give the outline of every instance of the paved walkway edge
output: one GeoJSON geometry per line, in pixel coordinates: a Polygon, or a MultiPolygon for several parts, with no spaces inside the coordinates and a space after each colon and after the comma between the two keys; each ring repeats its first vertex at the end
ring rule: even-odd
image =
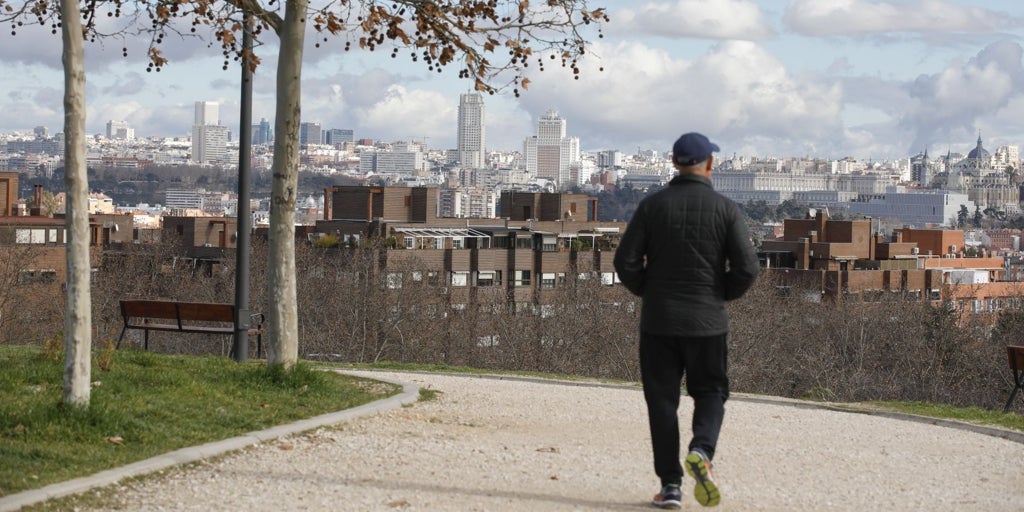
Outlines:
{"type": "Polygon", "coordinates": [[[419,399],[419,387],[414,384],[383,379],[376,380],[402,386],[402,392],[397,395],[349,409],[310,418],[285,425],[278,426],[232,438],[181,449],[120,467],[110,469],[91,475],[53,484],[37,489],[25,491],[0,498],[0,512],[13,512],[23,507],[113,484],[124,479],[144,475],[172,467],[220,455],[256,444],[329,425],[341,423],[360,417],[374,414],[414,403],[419,399]]]}
{"type": "MultiPolygon", "coordinates": [[[[729,400],[811,409],[860,414],[945,427],[1003,439],[1024,445],[1024,432],[1012,430],[1003,427],[970,423],[953,419],[936,418],[895,411],[890,411],[861,406],[854,403],[820,402],[773,396],[742,393],[731,393],[729,400]]],[[[425,373],[453,376],[529,382],[570,386],[603,387],[643,391],[639,383],[621,382],[605,382],[594,380],[573,380],[516,375],[490,374],[484,373],[474,374],[451,372],[425,372],[414,370],[368,370],[352,369],[352,371],[406,373],[413,375],[425,373]]]]}

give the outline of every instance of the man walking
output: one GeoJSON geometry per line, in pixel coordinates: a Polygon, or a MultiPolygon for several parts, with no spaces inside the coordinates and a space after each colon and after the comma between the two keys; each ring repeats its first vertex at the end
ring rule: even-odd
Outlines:
{"type": "Polygon", "coordinates": [[[716,506],[721,496],[712,476],[711,465],[724,415],[724,403],[730,394],[727,372],[727,343],[728,321],[725,303],[743,295],[755,281],[759,268],[748,230],[734,202],[713,190],[710,179],[717,146],[697,132],[682,135],[673,146],[673,163],[678,173],[665,188],[642,200],[628,225],[613,262],[622,284],[642,299],[639,354],[642,380],[651,434],[655,471],[663,486],[651,503],[662,508],[680,508],[683,466],[680,462],[680,439],[678,413],[682,379],[685,374],[687,392],[694,401],[692,436],[685,459],[686,472],[695,479],[694,497],[703,506],[716,506]]]}

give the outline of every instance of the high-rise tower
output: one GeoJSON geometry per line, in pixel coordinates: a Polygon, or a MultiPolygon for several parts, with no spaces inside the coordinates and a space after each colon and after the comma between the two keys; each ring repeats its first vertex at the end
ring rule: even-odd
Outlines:
{"type": "Polygon", "coordinates": [[[195,106],[195,113],[194,124],[192,128],[192,151],[191,160],[196,163],[203,164],[214,164],[225,163],[227,156],[227,144],[228,128],[220,125],[219,112],[219,103],[207,101],[196,101],[195,106]]]}
{"type": "Polygon", "coordinates": [[[195,116],[194,125],[220,125],[219,112],[219,102],[203,101],[197,101],[195,104],[195,116]]]}
{"type": "Polygon", "coordinates": [[[323,137],[321,124],[316,122],[304,122],[300,124],[300,146],[304,146],[312,144],[318,145],[323,143],[323,137]]]}
{"type": "Polygon", "coordinates": [[[524,152],[527,171],[538,178],[544,178],[554,181],[558,186],[563,187],[571,185],[572,177],[572,166],[580,161],[579,139],[574,137],[566,137],[566,121],[553,110],[549,110],[538,122],[537,135],[526,139],[524,146],[524,152]]]}
{"type": "Polygon", "coordinates": [[[460,96],[458,115],[458,139],[457,144],[458,158],[462,167],[477,169],[486,167],[485,140],[485,107],[482,95],[478,93],[467,93],[460,96]]]}

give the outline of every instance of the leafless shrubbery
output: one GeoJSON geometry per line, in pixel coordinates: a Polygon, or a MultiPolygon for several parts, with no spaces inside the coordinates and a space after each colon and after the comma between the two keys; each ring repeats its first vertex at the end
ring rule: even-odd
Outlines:
{"type": "Polygon", "coordinates": [[[11,244],[0,247],[0,343],[40,343],[58,336],[63,329],[64,299],[55,271],[45,268],[51,265],[46,261],[63,256],[63,252],[55,253],[53,247],[11,244]]]}
{"type": "Polygon", "coordinates": [[[300,352],[304,357],[355,362],[391,361],[472,366],[482,368],[552,372],[636,379],[636,315],[632,299],[622,288],[606,286],[584,269],[579,270],[587,279],[571,279],[561,288],[551,291],[545,304],[510,304],[505,286],[485,286],[462,290],[469,298],[455,298],[456,291],[442,284],[446,276],[436,274],[414,258],[387,262],[387,271],[380,271],[385,254],[378,246],[324,250],[302,245],[297,252],[299,274],[300,352]]]}
{"type": "MultiPolygon", "coordinates": [[[[98,273],[93,276],[92,291],[94,343],[117,339],[123,326],[118,302],[122,299],[141,299],[174,300],[194,302],[234,302],[234,254],[227,250],[222,261],[216,264],[177,256],[184,253],[177,239],[153,244],[127,244],[121,249],[105,253],[98,273]]],[[[150,334],[149,348],[170,353],[215,354],[228,355],[232,340],[227,336],[214,337],[198,334],[155,332],[150,334]]],[[[140,346],[144,335],[139,331],[128,331],[122,346],[133,343],[140,346]]],[[[250,352],[255,356],[255,342],[250,352]]]]}
{"type": "MultiPolygon", "coordinates": [[[[542,290],[542,301],[517,305],[508,299],[507,281],[495,286],[465,287],[469,300],[443,284],[445,277],[424,269],[432,267],[412,257],[396,258],[377,247],[327,249],[297,245],[300,354],[302,358],[352,362],[394,361],[427,364],[437,363],[500,370],[536,371],[638,380],[637,351],[639,302],[620,286],[606,286],[588,269],[580,268],[553,289],[542,290]]],[[[903,400],[1001,408],[1011,386],[1004,345],[1020,344],[1019,335],[1024,329],[1024,301],[1013,301],[995,318],[966,314],[952,307],[914,298],[882,297],[875,302],[821,300],[816,290],[779,287],[771,272],[765,272],[746,297],[731,304],[730,366],[735,391],[842,401],[903,400]]],[[[93,321],[96,343],[116,339],[122,325],[117,301],[124,298],[171,299],[193,301],[234,302],[234,254],[227,250],[221,263],[210,267],[173,256],[182,252],[176,243],[128,245],[121,251],[106,254],[93,284],[93,321]]],[[[26,287],[12,284],[0,301],[23,301],[2,319],[5,342],[53,338],[61,332],[64,297],[36,293],[32,299],[16,298],[11,291],[26,287]]],[[[151,334],[150,348],[164,352],[228,354],[231,338],[162,333],[151,334]]],[[[258,240],[253,246],[250,278],[252,311],[266,311],[266,244],[258,240]]],[[[134,342],[142,341],[140,332],[129,334],[134,342]]]]}
{"type": "MultiPolygon", "coordinates": [[[[898,296],[883,297],[877,302],[808,300],[815,292],[777,287],[769,272],[745,298],[731,305],[732,323],[731,360],[734,389],[740,391],[841,401],[882,400],[920,401],[990,407],[1000,405],[1008,391],[1002,338],[988,335],[989,327],[982,316],[962,314],[950,306],[898,296]]],[[[1004,320],[1000,318],[996,331],[1005,330],[1004,320]]]]}

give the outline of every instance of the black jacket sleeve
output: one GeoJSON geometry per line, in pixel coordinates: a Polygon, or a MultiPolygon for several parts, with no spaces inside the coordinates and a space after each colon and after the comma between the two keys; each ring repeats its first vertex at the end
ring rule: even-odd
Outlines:
{"type": "Polygon", "coordinates": [[[733,300],[742,297],[753,284],[759,272],[759,264],[747,226],[735,205],[732,205],[731,212],[732,219],[728,226],[727,243],[727,255],[729,266],[725,274],[725,300],[733,300]]]}
{"type": "Polygon", "coordinates": [[[645,218],[643,211],[643,203],[641,203],[630,221],[615,253],[613,263],[620,281],[630,292],[638,296],[642,296],[644,288],[645,260],[644,252],[646,244],[647,230],[645,218]]]}

